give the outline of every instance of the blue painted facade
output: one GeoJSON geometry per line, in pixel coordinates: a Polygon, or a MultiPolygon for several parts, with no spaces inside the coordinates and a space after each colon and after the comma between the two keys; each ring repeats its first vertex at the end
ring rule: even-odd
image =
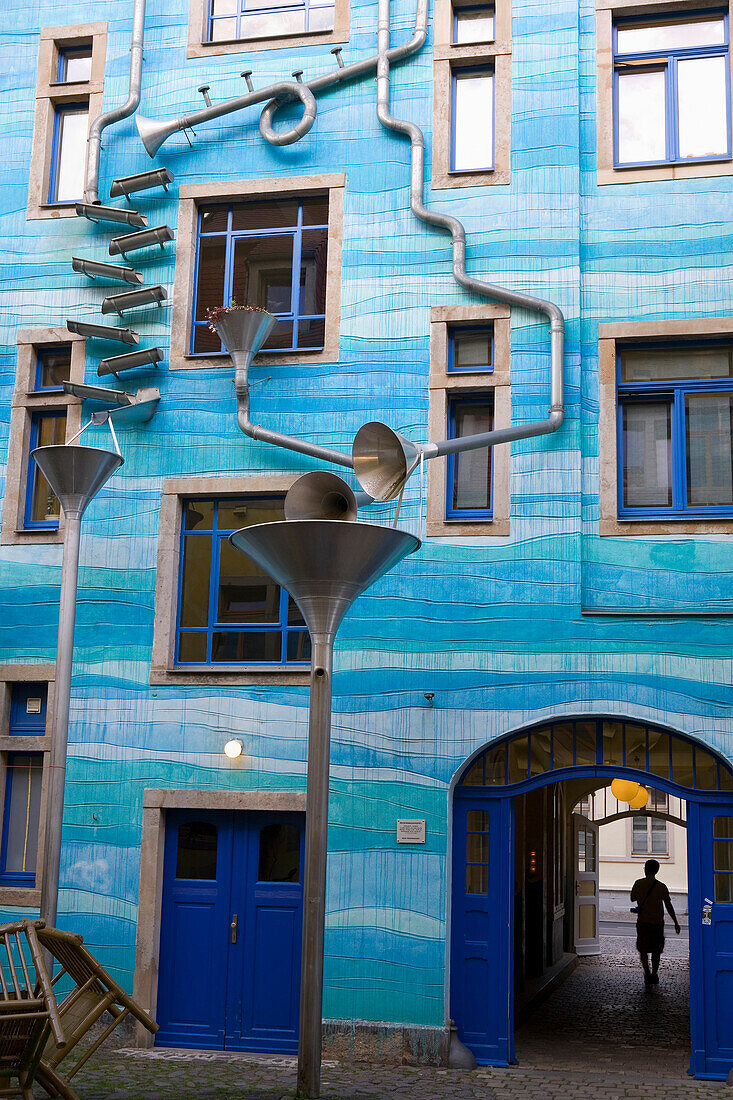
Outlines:
{"type": "MultiPolygon", "coordinates": [[[[697,737],[733,761],[733,664],[730,651],[733,559],[729,535],[599,537],[598,323],[733,315],[731,176],[597,186],[595,9],[587,0],[558,0],[550,6],[513,0],[510,186],[428,191],[428,205],[465,221],[469,272],[557,302],[567,318],[566,420],[558,435],[512,444],[510,537],[433,538],[356,602],[339,632],[335,660],[324,1017],[441,1027],[446,1017],[451,783],[466,759],[491,739],[545,718],[586,713],[638,717],[697,737]],[[395,821],[405,817],[426,819],[425,846],[396,846],[395,821]],[[631,607],[649,611],[648,618],[608,614],[631,607]]],[[[174,371],[165,368],[129,381],[161,388],[161,403],[152,421],[120,436],[126,462],[84,517],[58,921],[77,930],[114,976],[132,988],[144,788],[304,790],[308,694],[306,686],[150,686],[159,508],[163,478],[306,471],[312,462],[246,439],[236,428],[231,369],[174,371]],[[221,752],[229,736],[240,737],[251,766],[234,770],[221,752]]],[[[273,377],[252,392],[254,419],[281,431],[307,435],[346,450],[362,422],[381,419],[419,442],[427,438],[430,307],[474,301],[453,282],[448,239],[417,222],[409,211],[408,144],[378,125],[372,76],[321,96],[315,128],[299,144],[278,150],[261,141],[254,109],[200,127],[192,150],[181,133],[170,139],[158,157],[177,177],[170,191],[139,200],[151,224],[176,223],[179,184],[346,172],[339,363],[255,369],[252,378],[273,377]]],[[[108,20],[104,109],[126,98],[132,7],[130,0],[11,3],[0,43],[5,102],[0,127],[2,309],[0,313],[0,470],[16,443],[9,435],[18,330],[94,319],[105,290],[71,271],[71,255],[104,256],[110,233],[80,218],[25,220],[40,28],[108,20]]],[[[308,78],[333,67],[327,45],[186,61],[187,3],[148,0],[141,113],[163,118],[195,108],[197,85],[210,82],[215,100],[241,93],[241,68],[251,66],[257,87],[304,67],[308,78]]],[[[61,546],[3,545],[0,549],[0,663],[54,661],[61,546]]],[[[512,414],[517,423],[547,416],[549,348],[546,325],[517,309],[512,313],[512,414]]],[[[422,126],[432,155],[432,29],[424,49],[392,72],[392,110],[422,126]]],[[[149,161],[130,118],[104,134],[100,194],[105,199],[112,178],[147,170],[149,161]]],[[[375,53],[376,4],[352,0],[348,60],[375,53]]],[[[136,315],[142,344],[169,346],[169,309],[136,315]]],[[[175,247],[145,263],[146,281],[173,287],[175,247]]],[[[408,40],[415,14],[410,0],[393,0],[393,43],[408,40]]],[[[418,489],[411,482],[402,510],[404,524],[418,530],[418,489]]],[[[96,382],[97,356],[87,347],[87,381],[96,382]]],[[[392,507],[379,506],[369,516],[389,521],[392,507]]]]}

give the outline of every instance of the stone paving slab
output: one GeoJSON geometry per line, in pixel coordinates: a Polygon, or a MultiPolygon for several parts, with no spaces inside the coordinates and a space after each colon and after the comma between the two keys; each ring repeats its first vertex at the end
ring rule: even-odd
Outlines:
{"type": "MultiPolygon", "coordinates": [[[[471,1072],[410,1066],[391,1067],[324,1061],[322,1075],[322,1100],[535,1100],[710,1100],[715,1095],[733,1100],[733,1089],[719,1083],[695,1081],[686,1075],[689,1053],[689,995],[686,945],[670,937],[661,968],[659,986],[645,988],[632,938],[603,936],[601,956],[582,959],[576,969],[515,1035],[519,1065],[505,1069],[481,1068],[471,1072]]],[[[96,1054],[73,1081],[82,1100],[294,1100],[297,1064],[295,1057],[161,1049],[119,1049],[96,1054]]],[[[36,1096],[46,1096],[38,1086],[36,1096]]]]}

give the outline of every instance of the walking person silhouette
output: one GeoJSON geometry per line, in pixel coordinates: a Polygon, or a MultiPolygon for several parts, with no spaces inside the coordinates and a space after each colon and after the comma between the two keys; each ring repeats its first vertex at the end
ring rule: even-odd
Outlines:
{"type": "Polygon", "coordinates": [[[661,867],[656,859],[648,859],[644,865],[645,877],[636,881],[631,889],[631,900],[637,904],[631,911],[637,913],[637,933],[636,946],[639,953],[644,973],[645,984],[659,984],[658,972],[660,958],[664,948],[664,907],[674,923],[675,933],[680,934],[680,927],[672,904],[667,886],[655,878],[661,867]]]}

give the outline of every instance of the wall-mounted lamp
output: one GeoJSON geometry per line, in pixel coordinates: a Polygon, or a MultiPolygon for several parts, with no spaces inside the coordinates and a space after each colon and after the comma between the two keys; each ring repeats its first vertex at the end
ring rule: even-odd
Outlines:
{"type": "Polygon", "coordinates": [[[225,744],[224,749],[225,754],[231,759],[236,759],[241,756],[243,749],[243,745],[241,741],[237,739],[232,739],[225,744]]]}
{"type": "Polygon", "coordinates": [[[424,693],[424,697],[427,701],[429,707],[433,707],[434,694],[435,693],[431,692],[424,693]]]}

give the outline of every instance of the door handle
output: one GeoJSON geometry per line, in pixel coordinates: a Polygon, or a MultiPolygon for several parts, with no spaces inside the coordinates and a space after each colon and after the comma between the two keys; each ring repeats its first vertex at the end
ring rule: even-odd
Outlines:
{"type": "Polygon", "coordinates": [[[231,931],[231,940],[232,944],[236,944],[237,940],[238,919],[237,914],[234,914],[230,925],[231,931]]]}

